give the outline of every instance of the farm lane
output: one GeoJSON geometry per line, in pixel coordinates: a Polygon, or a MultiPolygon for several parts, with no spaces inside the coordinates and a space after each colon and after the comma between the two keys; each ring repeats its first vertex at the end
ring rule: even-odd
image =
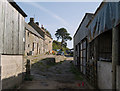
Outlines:
{"type": "Polygon", "coordinates": [[[56,89],[60,90],[73,89],[89,89],[89,87],[84,79],[80,74],[75,74],[77,73],[77,69],[75,68],[73,64],[74,64],[73,58],[71,57],[56,56],[52,55],[46,55],[42,57],[33,57],[35,58],[30,57],[28,58],[32,59],[32,63],[33,63],[31,67],[31,69],[32,81],[26,81],[18,88],[21,89],[56,89]],[[58,62],[55,62],[55,57],[56,59],[58,62]],[[41,61],[38,61],[39,60],[41,61]]]}

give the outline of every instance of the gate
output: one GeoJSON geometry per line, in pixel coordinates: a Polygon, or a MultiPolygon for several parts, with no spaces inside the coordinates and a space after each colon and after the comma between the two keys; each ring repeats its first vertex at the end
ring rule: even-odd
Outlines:
{"type": "Polygon", "coordinates": [[[90,44],[89,42],[88,50],[89,48],[88,59],[86,63],[86,78],[91,85],[96,88],[97,88],[97,65],[98,51],[98,45],[99,47],[98,43],[98,39],[93,40],[90,44]]]}

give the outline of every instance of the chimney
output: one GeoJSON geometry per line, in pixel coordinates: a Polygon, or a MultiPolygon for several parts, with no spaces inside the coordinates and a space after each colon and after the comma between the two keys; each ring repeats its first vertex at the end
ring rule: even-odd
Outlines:
{"type": "Polygon", "coordinates": [[[39,22],[37,22],[36,23],[39,27],[39,22]]]}
{"type": "Polygon", "coordinates": [[[34,18],[30,18],[30,22],[34,22],[34,18]]]}
{"type": "Polygon", "coordinates": [[[42,25],[41,26],[41,27],[44,31],[44,26],[42,25]]]}

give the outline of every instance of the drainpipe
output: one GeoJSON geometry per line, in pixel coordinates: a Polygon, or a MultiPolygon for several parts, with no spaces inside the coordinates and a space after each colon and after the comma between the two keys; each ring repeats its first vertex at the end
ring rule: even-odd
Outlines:
{"type": "Polygon", "coordinates": [[[119,63],[118,59],[119,61],[119,31],[118,27],[116,27],[112,29],[112,89],[116,89],[116,67],[119,63]]]}

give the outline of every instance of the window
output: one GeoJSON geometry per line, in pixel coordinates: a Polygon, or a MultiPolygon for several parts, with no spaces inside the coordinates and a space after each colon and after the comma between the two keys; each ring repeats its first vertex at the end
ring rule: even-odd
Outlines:
{"type": "Polygon", "coordinates": [[[112,30],[108,31],[107,31],[103,33],[98,37],[99,43],[98,47],[97,45],[98,51],[98,58],[96,58],[100,61],[112,62],[112,30]]]}
{"type": "Polygon", "coordinates": [[[81,68],[80,66],[81,70],[80,68],[81,72],[83,72],[84,75],[86,72],[85,68],[86,64],[87,53],[86,55],[87,51],[86,49],[87,43],[86,39],[84,39],[80,44],[80,64],[81,68]]]}
{"type": "Polygon", "coordinates": [[[30,44],[28,44],[28,47],[30,47],[30,44]]]}
{"type": "Polygon", "coordinates": [[[34,51],[34,41],[33,44],[32,51],[34,51]]]}
{"type": "Polygon", "coordinates": [[[28,38],[29,36],[29,31],[28,33],[28,38]]]}
{"type": "Polygon", "coordinates": [[[37,55],[39,52],[38,53],[39,50],[39,44],[37,42],[37,55]]]}

